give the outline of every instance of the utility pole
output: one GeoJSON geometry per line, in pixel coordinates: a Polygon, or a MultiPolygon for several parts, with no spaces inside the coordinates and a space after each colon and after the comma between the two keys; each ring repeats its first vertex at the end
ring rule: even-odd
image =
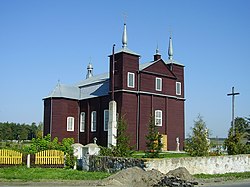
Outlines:
{"type": "Polygon", "coordinates": [[[112,88],[111,92],[112,90],[111,97],[111,101],[114,101],[114,80],[115,66],[115,57],[114,56],[115,44],[113,44],[112,55],[112,88]]]}
{"type": "Polygon", "coordinates": [[[233,135],[235,135],[235,123],[234,114],[234,110],[235,106],[234,105],[235,99],[235,95],[239,95],[241,93],[235,93],[234,91],[234,87],[232,87],[232,92],[226,95],[228,96],[232,96],[232,123],[233,131],[233,135]]]}
{"type": "Polygon", "coordinates": [[[115,146],[116,146],[117,142],[116,140],[117,132],[117,106],[116,102],[114,98],[114,83],[115,61],[115,57],[114,52],[115,44],[113,45],[112,56],[112,64],[111,62],[112,70],[112,74],[110,78],[112,78],[111,93],[111,101],[109,103],[109,113],[108,130],[108,147],[115,146]]]}

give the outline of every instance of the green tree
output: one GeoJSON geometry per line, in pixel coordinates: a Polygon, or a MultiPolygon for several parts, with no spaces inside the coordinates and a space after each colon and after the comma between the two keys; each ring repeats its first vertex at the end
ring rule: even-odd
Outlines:
{"type": "Polygon", "coordinates": [[[234,134],[230,132],[227,139],[224,141],[224,145],[227,150],[228,154],[231,155],[242,154],[246,153],[246,149],[244,144],[243,144],[241,140],[242,140],[242,136],[243,134],[237,131],[235,131],[235,134],[234,134]]]}
{"type": "Polygon", "coordinates": [[[131,156],[132,152],[132,147],[130,145],[130,137],[127,133],[127,123],[124,118],[125,117],[121,117],[117,124],[117,135],[116,139],[117,141],[117,145],[114,150],[115,150],[116,156],[121,157],[126,157],[131,156]]]}
{"type": "Polygon", "coordinates": [[[240,154],[250,153],[250,147],[247,143],[249,139],[249,132],[248,134],[249,128],[249,118],[245,118],[245,119],[241,117],[237,117],[236,119],[235,117],[235,126],[234,131],[233,133],[233,129],[232,124],[229,130],[228,137],[225,141],[224,143],[224,147],[226,148],[229,155],[233,155],[240,154]]]}
{"type": "Polygon", "coordinates": [[[37,127],[36,136],[38,138],[42,138],[43,136],[43,124],[41,121],[37,127]]]}
{"type": "Polygon", "coordinates": [[[100,154],[103,156],[107,156],[122,157],[128,157],[132,155],[133,151],[133,147],[131,146],[130,145],[130,137],[127,132],[127,123],[124,118],[125,117],[121,117],[118,121],[117,126],[117,134],[116,138],[117,144],[116,146],[111,146],[110,148],[102,147],[101,148],[100,154]]]}
{"type": "Polygon", "coordinates": [[[149,121],[148,128],[148,134],[146,136],[146,144],[147,150],[144,152],[146,152],[145,157],[150,158],[159,158],[160,155],[158,154],[160,153],[163,146],[162,142],[161,141],[162,135],[159,134],[158,128],[155,124],[155,118],[152,116],[151,116],[149,121]]]}
{"type": "Polygon", "coordinates": [[[191,128],[192,133],[188,138],[186,141],[185,150],[192,156],[207,156],[209,155],[210,143],[208,138],[209,132],[203,119],[199,114],[197,118],[194,122],[194,126],[195,127],[191,128]]]}

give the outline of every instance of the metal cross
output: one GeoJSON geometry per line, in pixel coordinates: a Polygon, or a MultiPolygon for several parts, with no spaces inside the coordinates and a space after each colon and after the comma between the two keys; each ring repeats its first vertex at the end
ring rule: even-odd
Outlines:
{"type": "Polygon", "coordinates": [[[235,124],[234,113],[234,109],[235,95],[239,95],[241,93],[235,93],[234,91],[234,87],[232,87],[232,93],[227,94],[227,96],[232,96],[232,123],[233,131],[233,135],[235,135],[235,124]]]}
{"type": "Polygon", "coordinates": [[[124,22],[126,25],[126,20],[128,16],[127,15],[126,13],[123,13],[124,18],[124,22]]]}

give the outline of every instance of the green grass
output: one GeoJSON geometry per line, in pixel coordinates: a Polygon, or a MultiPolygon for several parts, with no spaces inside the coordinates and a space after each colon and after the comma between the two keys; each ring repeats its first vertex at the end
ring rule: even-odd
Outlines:
{"type": "Polygon", "coordinates": [[[235,179],[249,179],[250,177],[250,172],[243,172],[241,173],[234,173],[218,174],[198,174],[194,175],[195,177],[203,179],[219,178],[223,178],[227,180],[228,178],[228,180],[235,179]]]}
{"type": "Polygon", "coordinates": [[[17,179],[23,181],[40,181],[41,179],[58,180],[96,180],[105,178],[111,175],[109,173],[101,172],[88,172],[75,170],[58,168],[27,168],[24,166],[19,166],[17,167],[12,167],[0,168],[0,181],[7,180],[13,180],[17,179]]]}
{"type": "MultiPolygon", "coordinates": [[[[160,153],[160,158],[175,158],[186,157],[190,157],[190,155],[186,153],[177,153],[167,152],[164,152],[160,153]]],[[[144,158],[145,153],[142,151],[137,151],[133,153],[132,157],[135,158],[144,158]]]]}

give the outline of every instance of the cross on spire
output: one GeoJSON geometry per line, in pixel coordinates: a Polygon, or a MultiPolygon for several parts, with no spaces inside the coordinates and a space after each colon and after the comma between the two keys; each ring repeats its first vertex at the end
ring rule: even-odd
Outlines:
{"type": "Polygon", "coordinates": [[[126,13],[124,11],[123,15],[124,19],[124,24],[126,24],[126,21],[127,17],[128,17],[126,13]]]}
{"type": "Polygon", "coordinates": [[[234,112],[234,108],[235,96],[240,94],[241,93],[234,92],[234,87],[232,87],[232,93],[227,94],[227,96],[232,96],[232,123],[233,131],[233,135],[235,135],[235,125],[234,112]]]}

